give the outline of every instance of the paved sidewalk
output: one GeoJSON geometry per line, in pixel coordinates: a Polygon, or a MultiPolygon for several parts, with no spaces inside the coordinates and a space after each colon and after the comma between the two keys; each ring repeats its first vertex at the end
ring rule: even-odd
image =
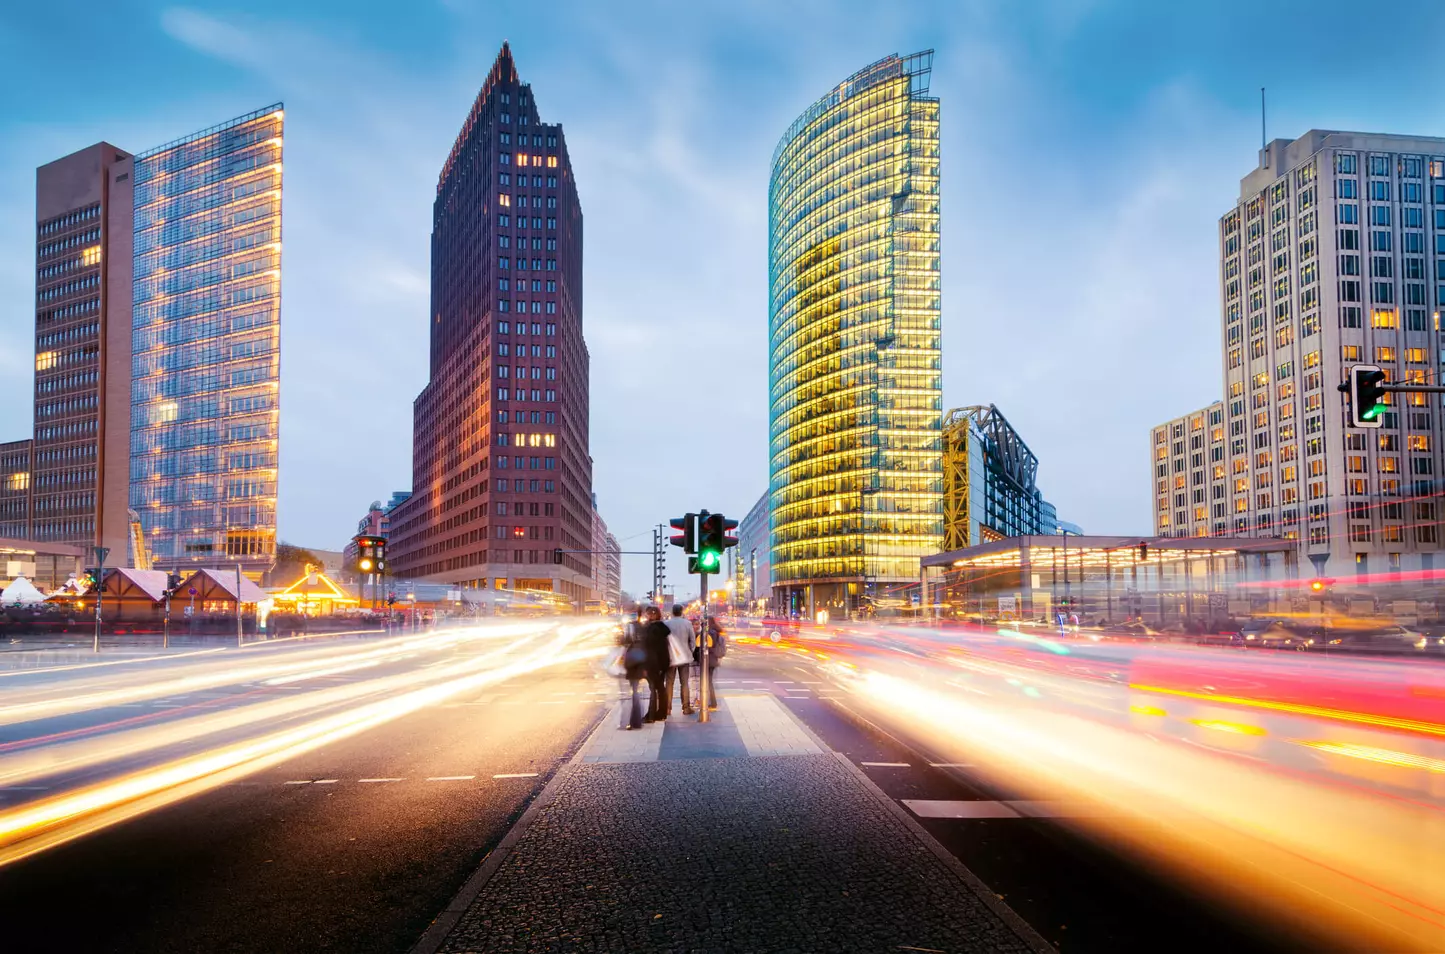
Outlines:
{"type": "MultiPolygon", "coordinates": [[[[641,731],[624,732],[608,717],[454,902],[455,924],[440,919],[433,935],[451,927],[439,949],[445,952],[825,952],[862,951],[1034,952],[1052,950],[855,768],[824,747],[772,696],[724,696],[716,720],[706,726],[674,718],[641,731]]],[[[424,939],[418,950],[438,950],[424,939]]]]}

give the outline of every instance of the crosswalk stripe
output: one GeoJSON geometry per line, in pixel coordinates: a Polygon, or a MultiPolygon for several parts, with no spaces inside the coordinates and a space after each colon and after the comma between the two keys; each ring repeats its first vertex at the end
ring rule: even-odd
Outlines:
{"type": "Polygon", "coordinates": [[[944,819],[994,819],[1083,817],[1101,813],[1084,804],[1053,801],[1019,800],[994,801],[990,800],[947,800],[903,799],[902,803],[918,817],[944,819]]]}

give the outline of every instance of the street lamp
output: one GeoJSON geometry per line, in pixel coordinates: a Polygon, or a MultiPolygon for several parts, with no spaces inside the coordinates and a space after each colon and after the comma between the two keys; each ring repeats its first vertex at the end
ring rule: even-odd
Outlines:
{"type": "Polygon", "coordinates": [[[108,547],[94,546],[93,549],[96,557],[97,565],[95,624],[93,651],[98,653],[100,648],[100,636],[102,621],[103,586],[104,576],[104,561],[110,551],[108,547]]]}

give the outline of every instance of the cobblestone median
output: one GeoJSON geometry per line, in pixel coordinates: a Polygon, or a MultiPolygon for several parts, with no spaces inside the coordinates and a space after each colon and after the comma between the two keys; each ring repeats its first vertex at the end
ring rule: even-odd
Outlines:
{"type": "Polygon", "coordinates": [[[829,754],[767,758],[576,764],[456,927],[441,950],[448,952],[664,951],[669,952],[818,952],[867,951],[1027,952],[1035,950],[829,754]]]}

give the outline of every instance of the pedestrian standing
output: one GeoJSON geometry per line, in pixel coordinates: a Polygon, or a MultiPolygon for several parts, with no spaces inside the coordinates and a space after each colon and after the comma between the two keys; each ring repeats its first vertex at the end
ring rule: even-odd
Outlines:
{"type": "Polygon", "coordinates": [[[721,659],[726,655],[727,647],[725,634],[721,625],[715,617],[707,617],[706,637],[700,637],[700,641],[706,642],[705,658],[705,663],[708,667],[706,682],[708,696],[707,703],[710,710],[718,709],[716,690],[716,669],[721,659]]]}
{"type": "Polygon", "coordinates": [[[673,659],[688,658],[687,662],[670,667],[666,676],[664,715],[671,714],[674,685],[679,682],[682,712],[689,715],[694,712],[689,683],[689,671],[692,664],[696,635],[691,623],[683,615],[683,605],[675,604],[672,608],[672,616],[665,621],[670,633],[670,641],[674,649],[673,659]]]}
{"type": "Polygon", "coordinates": [[[641,729],[643,725],[643,714],[640,695],[640,685],[647,676],[648,666],[648,656],[642,633],[646,622],[643,608],[639,606],[635,619],[628,623],[623,634],[623,663],[625,675],[631,689],[631,701],[630,716],[627,724],[624,728],[632,730],[641,729]]]}
{"type": "Polygon", "coordinates": [[[666,717],[665,702],[666,677],[670,666],[670,657],[668,646],[670,631],[662,621],[661,610],[657,607],[648,607],[642,632],[642,641],[646,654],[647,677],[650,691],[650,702],[648,714],[644,717],[643,722],[663,721],[666,717]]]}

